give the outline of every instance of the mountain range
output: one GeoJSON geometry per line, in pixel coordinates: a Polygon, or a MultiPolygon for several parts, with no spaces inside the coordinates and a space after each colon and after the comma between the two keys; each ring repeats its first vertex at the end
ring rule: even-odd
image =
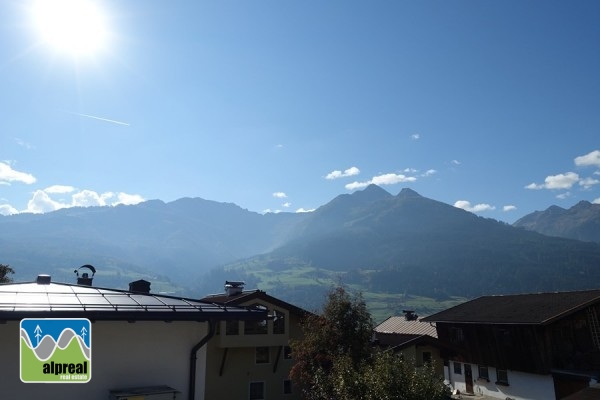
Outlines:
{"type": "Polygon", "coordinates": [[[537,211],[527,215],[516,221],[513,225],[516,227],[521,227],[528,230],[532,230],[547,235],[600,243],[600,204],[593,204],[587,201],[581,201],[569,209],[565,209],[555,205],[550,207],[544,211],[537,211]]]}
{"type": "Polygon", "coordinates": [[[585,289],[593,287],[600,277],[600,206],[583,202],[568,210],[555,207],[525,216],[512,226],[492,219],[487,219],[405,189],[395,196],[374,184],[361,191],[340,195],[311,213],[258,214],[229,203],[222,203],[196,198],[186,198],[167,203],[157,200],[126,206],[64,209],[45,214],[22,214],[0,217],[0,263],[9,264],[16,270],[15,280],[33,280],[38,273],[49,273],[58,281],[73,282],[73,270],[83,264],[93,264],[98,270],[94,285],[109,287],[126,287],[129,281],[141,278],[151,281],[153,291],[175,292],[194,297],[221,291],[225,279],[245,280],[248,287],[257,286],[298,305],[309,304],[317,291],[337,280],[363,291],[420,295],[443,299],[452,296],[474,297],[478,295],[585,289]]]}

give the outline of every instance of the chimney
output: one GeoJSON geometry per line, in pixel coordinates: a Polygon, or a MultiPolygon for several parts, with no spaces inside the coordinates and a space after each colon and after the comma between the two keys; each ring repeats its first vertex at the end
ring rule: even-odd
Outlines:
{"type": "Polygon", "coordinates": [[[130,292],[141,293],[150,293],[150,287],[151,283],[148,281],[142,279],[140,280],[134,281],[129,283],[129,290],[130,292]]]}
{"type": "Polygon", "coordinates": [[[51,282],[51,276],[46,274],[39,274],[36,279],[36,283],[40,285],[49,285],[51,282]]]}
{"type": "Polygon", "coordinates": [[[226,281],[224,286],[225,288],[225,292],[227,296],[234,296],[242,293],[242,292],[244,288],[245,282],[241,281],[226,281]]]}
{"type": "Polygon", "coordinates": [[[405,320],[408,321],[413,321],[418,320],[418,316],[415,312],[414,310],[403,310],[403,312],[405,315],[405,320]]]}
{"type": "Polygon", "coordinates": [[[94,277],[96,270],[92,265],[87,264],[82,266],[74,271],[77,275],[77,284],[79,285],[92,286],[93,277],[94,277]],[[80,277],[79,272],[80,268],[81,269],[84,268],[89,269],[92,273],[91,278],[87,272],[83,272],[80,277]]]}

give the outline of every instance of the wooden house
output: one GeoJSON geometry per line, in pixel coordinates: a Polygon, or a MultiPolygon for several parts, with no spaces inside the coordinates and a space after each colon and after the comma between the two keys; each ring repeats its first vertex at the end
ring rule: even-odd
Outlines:
{"type": "Polygon", "coordinates": [[[454,387],[464,393],[473,393],[501,399],[562,399],[597,382],[600,376],[600,327],[598,321],[598,314],[600,307],[600,290],[480,297],[423,319],[426,322],[435,323],[439,339],[454,347],[456,353],[448,364],[448,377],[454,387]]]}

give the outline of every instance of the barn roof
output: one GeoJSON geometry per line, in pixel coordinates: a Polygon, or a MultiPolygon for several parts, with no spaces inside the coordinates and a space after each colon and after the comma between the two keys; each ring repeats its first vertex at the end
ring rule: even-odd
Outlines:
{"type": "Polygon", "coordinates": [[[588,290],[584,291],[559,292],[494,296],[484,296],[461,304],[422,319],[427,322],[507,324],[547,324],[600,302],[600,290],[588,290]]]}

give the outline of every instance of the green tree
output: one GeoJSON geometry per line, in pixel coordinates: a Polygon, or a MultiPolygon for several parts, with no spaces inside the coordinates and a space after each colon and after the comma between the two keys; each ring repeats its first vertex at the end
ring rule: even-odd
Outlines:
{"type": "Polygon", "coordinates": [[[312,398],[308,394],[313,392],[312,388],[315,384],[316,378],[320,384],[327,386],[328,382],[321,380],[321,374],[327,376],[333,367],[335,361],[349,354],[352,368],[356,369],[360,363],[369,360],[371,355],[370,339],[373,332],[374,325],[365,303],[360,295],[352,297],[341,287],[337,287],[328,293],[327,300],[321,315],[312,314],[305,319],[303,326],[304,336],[303,340],[290,343],[296,362],[291,372],[292,379],[301,384],[308,392],[306,398],[312,398]]]}
{"type": "Polygon", "coordinates": [[[303,325],[304,339],[291,342],[293,356],[296,362],[292,369],[290,376],[300,386],[305,399],[312,400],[438,400],[445,399],[448,392],[441,379],[436,375],[432,366],[417,369],[411,361],[406,361],[388,351],[381,351],[372,346],[371,340],[374,324],[361,295],[350,296],[342,287],[338,287],[329,292],[322,314],[308,316],[303,325]]]}
{"type": "Polygon", "coordinates": [[[12,277],[8,276],[10,274],[14,274],[14,270],[8,265],[2,264],[0,264],[0,283],[8,283],[12,281],[12,277]]]}

